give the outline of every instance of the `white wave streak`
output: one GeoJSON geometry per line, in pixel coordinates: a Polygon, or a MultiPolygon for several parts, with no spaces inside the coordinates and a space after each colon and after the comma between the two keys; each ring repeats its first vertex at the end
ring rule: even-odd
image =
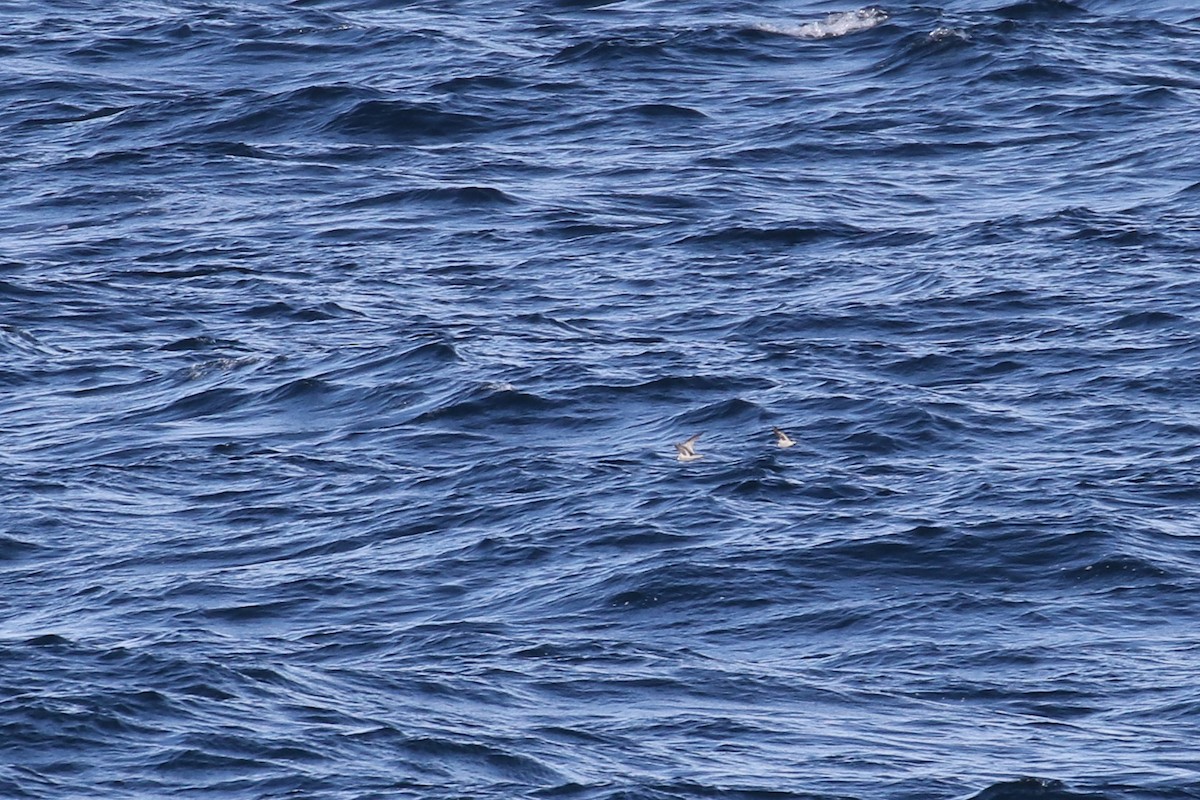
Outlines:
{"type": "Polygon", "coordinates": [[[870,29],[888,20],[888,13],[877,5],[852,11],[830,13],[822,20],[808,22],[798,25],[759,25],[760,30],[808,39],[818,39],[838,37],[870,29]]]}

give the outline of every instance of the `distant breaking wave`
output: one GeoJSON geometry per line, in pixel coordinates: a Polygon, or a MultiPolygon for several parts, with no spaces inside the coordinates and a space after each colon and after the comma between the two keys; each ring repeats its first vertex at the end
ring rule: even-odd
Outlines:
{"type": "Polygon", "coordinates": [[[756,26],[760,30],[808,39],[836,38],[870,29],[888,20],[888,14],[884,9],[877,6],[871,6],[852,11],[830,13],[822,20],[812,21],[797,25],[778,25],[764,24],[756,26]]]}

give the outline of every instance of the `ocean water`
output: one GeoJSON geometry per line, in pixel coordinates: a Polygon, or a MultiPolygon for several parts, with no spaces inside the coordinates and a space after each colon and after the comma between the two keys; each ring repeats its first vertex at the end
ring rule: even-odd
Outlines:
{"type": "Polygon", "coordinates": [[[1200,7],[1182,0],[947,0],[942,5],[690,0],[148,0],[0,2],[0,798],[751,800],[1182,800],[1200,795],[1200,7]],[[698,433],[699,460],[681,463],[672,445],[698,433]],[[797,444],[776,448],[775,425],[797,444]]]}

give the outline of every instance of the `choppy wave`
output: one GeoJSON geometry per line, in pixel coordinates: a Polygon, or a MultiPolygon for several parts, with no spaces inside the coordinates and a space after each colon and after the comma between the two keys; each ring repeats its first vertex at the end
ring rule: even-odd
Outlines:
{"type": "Polygon", "coordinates": [[[758,26],[760,30],[772,33],[778,33],[805,39],[817,39],[834,38],[869,30],[887,21],[888,13],[883,8],[876,6],[869,6],[857,10],[832,12],[826,15],[823,19],[794,24],[776,24],[764,23],[758,26]]]}
{"type": "Polygon", "coordinates": [[[228,798],[974,798],[978,800],[1174,800],[1195,796],[1197,523],[1199,296],[1193,141],[1199,18],[1187,4],[981,0],[940,6],[542,0],[394,4],[363,0],[74,7],[54,1],[7,9],[0,219],[0,657],[0,796],[30,798],[209,796],[228,798]],[[672,444],[699,432],[700,461],[679,463],[672,444]],[[797,444],[777,448],[775,425],[797,444]]]}

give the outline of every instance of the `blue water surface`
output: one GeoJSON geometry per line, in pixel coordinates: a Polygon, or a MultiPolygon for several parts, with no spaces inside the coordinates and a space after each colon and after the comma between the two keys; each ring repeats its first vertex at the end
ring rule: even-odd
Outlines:
{"type": "Polygon", "coordinates": [[[1186,800],[1200,795],[1200,9],[1181,0],[946,0],[945,5],[709,0],[140,0],[0,1],[0,798],[751,800],[1186,800]],[[672,445],[698,433],[699,460],[680,462],[672,445]],[[775,447],[776,425],[797,445],[775,447]]]}

